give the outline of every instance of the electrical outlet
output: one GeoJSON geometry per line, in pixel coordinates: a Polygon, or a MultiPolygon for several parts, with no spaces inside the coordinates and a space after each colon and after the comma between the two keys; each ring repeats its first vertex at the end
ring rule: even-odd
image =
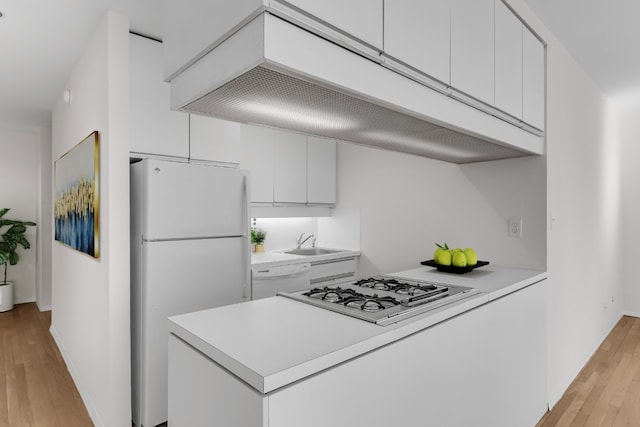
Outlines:
{"type": "Polygon", "coordinates": [[[523,222],[521,218],[510,218],[508,221],[508,230],[509,236],[513,237],[522,238],[522,226],[523,222]]]}

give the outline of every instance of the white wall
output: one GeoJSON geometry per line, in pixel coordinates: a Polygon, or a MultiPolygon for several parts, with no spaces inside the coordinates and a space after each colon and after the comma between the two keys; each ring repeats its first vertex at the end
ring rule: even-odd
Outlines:
{"type": "Polygon", "coordinates": [[[447,243],[452,247],[475,247],[481,259],[495,264],[545,269],[545,248],[546,244],[545,223],[545,160],[541,157],[532,157],[474,164],[461,166],[421,157],[360,146],[341,142],[338,147],[338,207],[360,209],[361,245],[360,272],[362,276],[388,273],[418,267],[420,262],[432,258],[436,242],[447,243]],[[508,219],[512,217],[523,218],[523,239],[508,237],[508,219]]]}
{"type": "Polygon", "coordinates": [[[54,105],[52,120],[52,158],[57,159],[94,130],[99,130],[100,137],[100,258],[96,260],[57,242],[53,242],[53,294],[51,331],[96,426],[131,426],[129,301],[129,32],[128,18],[108,12],[76,64],[66,86],[72,93],[70,105],[64,102],[61,94],[54,105]]]}
{"type": "Polygon", "coordinates": [[[620,123],[620,132],[622,144],[622,192],[623,196],[622,205],[623,218],[622,216],[623,241],[619,250],[620,262],[622,269],[622,278],[624,289],[624,308],[626,313],[640,318],[640,283],[635,259],[640,247],[640,197],[640,169],[637,162],[640,158],[640,111],[626,111],[621,114],[620,123]]]}
{"type": "MultiPolygon", "coordinates": [[[[40,191],[39,172],[40,140],[40,132],[37,128],[29,129],[18,129],[0,128],[0,183],[0,208],[10,208],[9,212],[5,215],[4,219],[17,219],[25,221],[33,221],[40,225],[39,213],[40,203],[38,196],[40,191]]],[[[31,249],[27,251],[19,248],[20,262],[14,266],[9,265],[7,271],[7,280],[14,282],[14,303],[21,303],[35,301],[36,297],[38,240],[37,235],[39,231],[37,227],[28,227],[26,236],[31,245],[31,249]]],[[[0,266],[0,283],[4,278],[4,266],[0,266]]]]}
{"type": "Polygon", "coordinates": [[[36,301],[40,310],[50,310],[52,302],[52,258],[53,222],[52,191],[53,187],[51,133],[51,128],[41,128],[39,132],[40,138],[39,177],[40,182],[38,196],[39,210],[37,222],[38,226],[37,247],[37,268],[36,301]]]}
{"type": "Polygon", "coordinates": [[[622,311],[622,291],[619,259],[620,247],[620,149],[616,113],[581,68],[521,0],[509,0],[510,4],[547,43],[547,199],[549,224],[547,242],[547,268],[549,276],[548,331],[549,339],[549,401],[554,405],[617,321],[622,311]]]}
{"type": "Polygon", "coordinates": [[[550,224],[548,243],[548,265],[551,292],[549,300],[550,392],[551,404],[555,403],[615,324],[621,312],[622,293],[619,263],[620,221],[619,143],[617,137],[615,113],[575,62],[561,48],[549,48],[548,172],[548,197],[550,224]]]}

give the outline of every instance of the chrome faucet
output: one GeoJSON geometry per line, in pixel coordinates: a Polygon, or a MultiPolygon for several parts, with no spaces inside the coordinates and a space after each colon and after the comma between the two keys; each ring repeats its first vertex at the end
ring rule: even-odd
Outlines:
{"type": "Polygon", "coordinates": [[[301,233],[299,237],[297,238],[296,242],[297,244],[296,249],[300,249],[303,244],[308,240],[312,238],[313,238],[313,244],[315,248],[315,238],[313,234],[312,234],[308,236],[303,240],[305,233],[301,233]]]}

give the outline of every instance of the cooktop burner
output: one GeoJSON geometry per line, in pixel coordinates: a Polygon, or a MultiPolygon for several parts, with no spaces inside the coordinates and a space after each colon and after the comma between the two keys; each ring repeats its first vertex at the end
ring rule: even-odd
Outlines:
{"type": "Polygon", "coordinates": [[[353,285],[367,288],[371,288],[379,290],[384,290],[389,291],[394,289],[401,284],[397,279],[390,278],[374,277],[370,277],[372,278],[362,279],[357,281],[353,285]]]}
{"type": "Polygon", "coordinates": [[[476,289],[439,283],[411,280],[388,276],[376,276],[334,286],[330,286],[280,295],[323,308],[382,325],[394,323],[478,293],[476,289]]]}
{"type": "Polygon", "coordinates": [[[307,292],[305,295],[311,298],[319,299],[324,300],[328,302],[340,302],[350,297],[354,297],[360,294],[351,289],[343,289],[339,287],[333,288],[327,287],[322,288],[315,288],[307,292]]]}
{"type": "Polygon", "coordinates": [[[387,296],[379,296],[375,293],[370,295],[359,293],[352,289],[348,288],[344,289],[339,287],[333,287],[315,288],[309,291],[303,292],[303,295],[311,298],[320,300],[331,303],[340,304],[347,307],[359,309],[368,312],[375,312],[387,309],[400,304],[395,298],[387,296]]]}
{"type": "Polygon", "coordinates": [[[372,297],[362,296],[356,296],[348,298],[343,301],[343,305],[369,312],[375,312],[387,309],[399,304],[397,301],[390,297],[378,297],[375,293],[372,297]]]}

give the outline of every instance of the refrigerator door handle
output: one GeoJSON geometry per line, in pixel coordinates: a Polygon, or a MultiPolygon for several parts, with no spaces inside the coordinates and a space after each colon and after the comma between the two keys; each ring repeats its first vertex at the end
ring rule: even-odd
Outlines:
{"type": "Polygon", "coordinates": [[[251,299],[251,273],[250,228],[250,187],[249,172],[246,172],[243,177],[243,181],[242,185],[243,189],[243,208],[246,220],[244,226],[244,231],[245,249],[243,252],[243,260],[245,268],[245,276],[243,286],[243,299],[251,299]]]}
{"type": "MultiPolygon", "coordinates": [[[[243,198],[244,198],[243,203],[243,207],[245,216],[244,216],[247,220],[244,225],[244,236],[250,236],[250,189],[249,172],[243,176],[243,193],[244,191],[243,198]]],[[[249,262],[250,265],[250,259],[249,262]]]]}
{"type": "Polygon", "coordinates": [[[251,291],[252,275],[251,262],[250,241],[250,237],[248,236],[243,237],[244,243],[243,257],[243,261],[245,266],[245,273],[243,283],[243,289],[242,293],[243,299],[251,299],[251,291]]]}

